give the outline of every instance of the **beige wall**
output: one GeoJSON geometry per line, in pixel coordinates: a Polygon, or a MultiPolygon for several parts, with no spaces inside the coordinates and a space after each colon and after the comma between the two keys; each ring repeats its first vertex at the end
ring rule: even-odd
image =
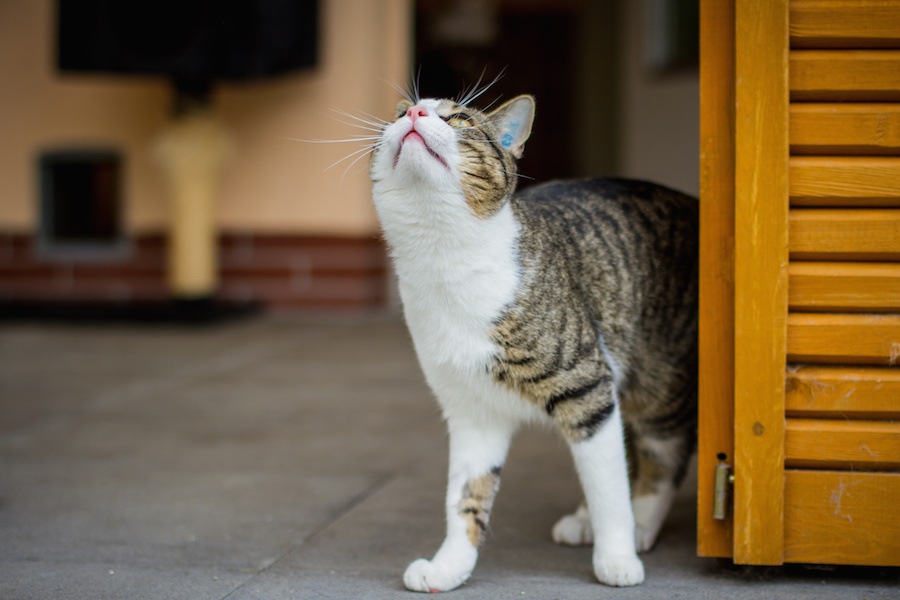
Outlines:
{"type": "Polygon", "coordinates": [[[647,16],[645,12],[653,3],[644,0],[621,2],[622,43],[621,84],[620,99],[621,117],[619,166],[623,176],[652,180],[695,195],[699,190],[699,71],[695,69],[684,72],[659,75],[647,67],[647,16]]]}
{"type": "MultiPolygon", "coordinates": [[[[359,133],[335,120],[334,108],[389,117],[398,97],[385,81],[404,83],[410,74],[409,39],[412,0],[321,0],[320,60],[316,69],[263,84],[221,86],[215,93],[216,110],[236,141],[237,153],[224,175],[219,206],[219,224],[225,230],[276,233],[367,235],[377,230],[364,160],[345,175],[341,166],[325,171],[328,166],[357,148],[351,144],[308,144],[287,139],[335,139],[359,133]]],[[[129,230],[137,232],[163,229],[166,222],[165,186],[153,157],[153,144],[169,117],[170,93],[166,85],[153,79],[60,75],[54,69],[54,0],[7,0],[0,3],[0,158],[0,230],[32,232],[38,220],[35,160],[41,150],[74,147],[111,147],[120,149],[126,158],[126,219],[129,230]]]]}

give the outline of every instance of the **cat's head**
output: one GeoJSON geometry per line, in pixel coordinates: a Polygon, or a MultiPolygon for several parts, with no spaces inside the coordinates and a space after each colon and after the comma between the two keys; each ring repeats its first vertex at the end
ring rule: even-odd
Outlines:
{"type": "Polygon", "coordinates": [[[486,218],[496,213],[512,195],[516,184],[516,160],[522,156],[524,145],[530,134],[536,105],[532,96],[521,95],[487,113],[448,99],[423,99],[416,102],[404,101],[399,104],[395,121],[384,127],[380,140],[376,143],[370,167],[373,182],[390,188],[442,193],[461,192],[466,204],[477,217],[486,218]]]}

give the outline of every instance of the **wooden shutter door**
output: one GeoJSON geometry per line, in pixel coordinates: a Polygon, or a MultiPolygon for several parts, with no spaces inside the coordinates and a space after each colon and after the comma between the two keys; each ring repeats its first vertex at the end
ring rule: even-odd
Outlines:
{"type": "Polygon", "coordinates": [[[698,552],[705,556],[729,556],[744,564],[814,563],[900,565],[900,303],[900,0],[704,0],[701,5],[701,330],[698,552]],[[717,462],[730,464],[734,472],[733,507],[725,521],[712,518],[713,476],[717,462]]]}

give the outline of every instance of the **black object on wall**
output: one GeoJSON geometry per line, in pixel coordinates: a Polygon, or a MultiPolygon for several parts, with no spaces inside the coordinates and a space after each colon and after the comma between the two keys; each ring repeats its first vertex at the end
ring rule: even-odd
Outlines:
{"type": "Polygon", "coordinates": [[[318,1],[314,0],[58,0],[57,65],[64,72],[139,74],[169,76],[181,92],[206,92],[215,80],[234,81],[260,79],[314,66],[317,59],[318,1]]]}
{"type": "Polygon", "coordinates": [[[121,171],[122,157],[113,150],[82,150],[45,151],[39,158],[40,184],[40,211],[39,250],[45,258],[98,260],[119,256],[124,249],[125,237],[122,228],[121,171]]]}

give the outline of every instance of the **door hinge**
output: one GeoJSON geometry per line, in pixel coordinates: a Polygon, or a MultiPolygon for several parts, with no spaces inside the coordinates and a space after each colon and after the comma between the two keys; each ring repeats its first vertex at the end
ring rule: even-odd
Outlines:
{"type": "Polygon", "coordinates": [[[717,520],[725,520],[727,516],[730,493],[730,488],[734,481],[734,477],[731,466],[724,462],[722,455],[720,455],[719,461],[716,466],[714,486],[713,518],[717,520]]]}

